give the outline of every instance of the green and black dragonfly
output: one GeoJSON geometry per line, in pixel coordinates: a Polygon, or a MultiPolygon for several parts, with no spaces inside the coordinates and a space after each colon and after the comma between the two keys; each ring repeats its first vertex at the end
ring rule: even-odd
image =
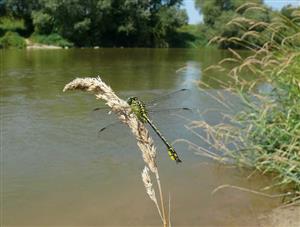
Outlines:
{"type": "MultiPolygon", "coordinates": [[[[132,111],[137,117],[141,122],[146,124],[148,123],[153,130],[162,141],[165,145],[167,147],[167,151],[170,158],[178,163],[182,162],[174,148],[163,135],[150,118],[149,113],[164,112],[168,112],[172,113],[174,112],[183,110],[184,111],[190,111],[191,109],[186,107],[174,108],[168,108],[160,109],[154,108],[157,106],[158,102],[160,102],[167,99],[176,97],[179,94],[185,94],[190,90],[186,89],[182,89],[178,90],[156,98],[149,102],[143,102],[140,98],[133,96],[135,97],[128,97],[127,102],[130,106],[132,111]]],[[[116,121],[100,129],[99,132],[100,136],[103,131],[108,129],[111,126],[115,125],[119,123],[120,122],[116,121]]],[[[107,109],[105,108],[95,108],[94,111],[102,109],[107,109]]]]}

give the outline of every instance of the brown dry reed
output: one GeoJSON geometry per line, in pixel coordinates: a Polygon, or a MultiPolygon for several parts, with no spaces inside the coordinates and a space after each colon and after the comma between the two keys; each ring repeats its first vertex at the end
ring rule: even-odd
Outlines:
{"type": "Polygon", "coordinates": [[[96,97],[96,99],[100,99],[104,100],[114,113],[118,116],[119,120],[128,126],[135,137],[137,141],[137,144],[140,149],[142,153],[143,158],[146,165],[142,173],[142,178],[146,191],[150,198],[154,203],[157,209],[162,221],[164,226],[167,226],[167,219],[165,214],[165,210],[163,194],[156,161],[156,148],[154,145],[153,139],[151,138],[147,129],[143,123],[139,121],[135,114],[132,112],[130,107],[127,102],[121,99],[115,94],[111,88],[102,81],[100,77],[96,78],[78,78],[65,85],[63,91],[73,90],[77,90],[86,91],[93,93],[96,97]],[[158,203],[153,185],[150,176],[149,170],[155,175],[158,189],[160,197],[160,206],[158,203]]]}
{"type": "Polygon", "coordinates": [[[299,203],[300,199],[300,66],[300,10],[294,10],[290,19],[279,13],[274,14],[272,21],[268,23],[248,18],[246,12],[266,11],[267,9],[258,4],[251,3],[238,7],[239,16],[231,20],[228,24],[243,29],[244,33],[237,37],[216,37],[210,42],[226,42],[241,46],[250,51],[246,54],[241,55],[237,51],[230,49],[231,57],[225,59],[205,70],[217,70],[228,74],[229,78],[227,82],[217,81],[223,89],[222,92],[211,92],[211,86],[201,81],[199,83],[201,90],[217,102],[225,112],[221,113],[223,120],[219,123],[212,125],[204,121],[192,121],[185,127],[211,147],[214,152],[187,141],[190,147],[201,154],[223,162],[233,161],[239,165],[249,167],[263,174],[271,174],[274,180],[274,184],[266,186],[263,190],[267,190],[276,186],[291,196],[288,202],[299,203]],[[229,95],[237,97],[244,107],[237,114],[231,112],[237,104],[225,98],[229,95]],[[256,79],[246,80],[243,74],[253,75],[256,79]],[[269,85],[270,91],[261,89],[260,85],[269,85]],[[200,128],[204,130],[204,135],[196,130],[200,128]]]}

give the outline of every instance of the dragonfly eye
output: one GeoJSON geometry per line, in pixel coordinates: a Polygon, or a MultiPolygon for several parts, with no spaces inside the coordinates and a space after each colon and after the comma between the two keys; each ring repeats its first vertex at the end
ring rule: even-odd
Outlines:
{"type": "Polygon", "coordinates": [[[135,101],[139,100],[136,98],[138,97],[130,97],[127,99],[127,103],[130,105],[135,101]]]}

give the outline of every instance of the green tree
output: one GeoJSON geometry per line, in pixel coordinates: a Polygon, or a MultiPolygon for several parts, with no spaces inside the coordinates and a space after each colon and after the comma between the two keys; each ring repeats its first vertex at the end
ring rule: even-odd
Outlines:
{"type": "Polygon", "coordinates": [[[300,7],[295,7],[290,4],[286,6],[284,6],[281,10],[281,14],[284,16],[289,19],[294,19],[294,16],[296,16],[292,14],[294,14],[298,11],[300,10],[300,7]]]}
{"type": "MultiPolygon", "coordinates": [[[[207,40],[209,40],[218,35],[224,37],[241,37],[249,28],[243,28],[232,24],[228,26],[228,24],[233,18],[238,17],[243,11],[235,12],[239,7],[247,3],[254,3],[259,5],[263,5],[263,0],[208,0],[210,1],[202,0],[196,0],[195,2],[196,8],[198,8],[203,17],[204,24],[200,25],[202,33],[206,34],[207,40]]],[[[248,16],[250,18],[257,21],[269,22],[271,18],[269,11],[262,12],[264,11],[257,10],[255,13],[251,12],[248,16]]],[[[235,45],[231,43],[225,41],[219,44],[222,49],[223,48],[231,47],[240,48],[240,45],[235,45]]],[[[250,41],[255,42],[259,45],[259,41],[253,39],[250,41]]],[[[261,29],[260,27],[255,29],[261,29]]],[[[246,39],[251,39],[250,37],[246,39]]]]}
{"type": "Polygon", "coordinates": [[[28,0],[24,1],[20,0],[6,0],[4,1],[6,13],[7,14],[18,19],[23,19],[25,24],[26,30],[26,35],[29,35],[34,29],[31,16],[32,11],[36,9],[41,7],[40,4],[39,0],[28,0]]]}
{"type": "Polygon", "coordinates": [[[263,0],[208,0],[210,1],[204,0],[195,0],[195,4],[196,8],[198,8],[202,14],[204,18],[204,23],[208,25],[213,26],[215,23],[224,12],[234,12],[237,8],[246,3],[252,3],[263,4],[263,0]]]}
{"type": "Polygon", "coordinates": [[[4,16],[6,13],[5,0],[0,0],[0,16],[4,16]]]}

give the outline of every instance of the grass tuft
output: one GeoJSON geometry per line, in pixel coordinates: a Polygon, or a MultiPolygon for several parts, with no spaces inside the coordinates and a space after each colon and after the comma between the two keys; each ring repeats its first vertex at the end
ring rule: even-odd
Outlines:
{"type": "MultiPolygon", "coordinates": [[[[249,4],[238,9],[244,12],[243,17],[234,18],[229,24],[244,28],[244,33],[237,37],[226,38],[222,37],[215,37],[211,42],[219,42],[233,43],[249,50],[250,54],[245,57],[230,49],[233,58],[222,59],[219,64],[211,69],[225,71],[232,77],[227,91],[239,98],[243,104],[243,109],[233,116],[226,115],[226,123],[211,125],[202,121],[191,123],[188,127],[191,131],[195,127],[204,129],[206,133],[201,139],[219,153],[220,160],[224,160],[227,156],[242,166],[253,168],[264,174],[271,174],[274,178],[274,184],[264,188],[267,189],[277,187],[288,192],[290,196],[290,202],[294,202],[300,197],[300,22],[300,11],[294,10],[290,19],[279,13],[275,14],[270,23],[261,22],[246,17],[249,12],[259,9],[249,4]],[[257,79],[249,81],[244,80],[242,76],[245,73],[253,73],[257,79]],[[260,45],[255,44],[251,40],[260,40],[260,45]],[[265,28],[257,32],[257,26],[265,28]]],[[[230,110],[234,105],[218,94],[213,97],[226,109],[230,110]]]]}

